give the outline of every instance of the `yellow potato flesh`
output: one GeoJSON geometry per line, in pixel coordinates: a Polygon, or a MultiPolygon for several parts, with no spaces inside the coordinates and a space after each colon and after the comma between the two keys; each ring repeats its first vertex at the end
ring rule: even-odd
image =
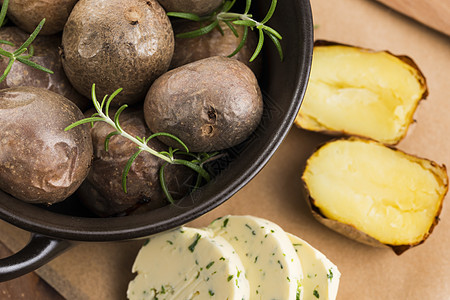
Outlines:
{"type": "Polygon", "coordinates": [[[314,51],[310,79],[306,94],[296,121],[297,125],[305,129],[316,131],[326,131],[343,132],[349,134],[368,137],[387,144],[395,144],[404,136],[412,119],[416,106],[426,90],[424,79],[420,73],[414,68],[393,55],[386,52],[371,52],[359,48],[347,46],[315,46],[314,51]]]}
{"type": "Polygon", "coordinates": [[[437,166],[429,161],[408,155],[400,151],[393,150],[378,143],[356,139],[351,140],[340,140],[326,144],[310,157],[307,163],[303,178],[312,199],[325,217],[350,225],[385,244],[396,245],[406,245],[418,243],[425,238],[440,210],[442,200],[447,190],[448,182],[445,168],[437,166]]]}

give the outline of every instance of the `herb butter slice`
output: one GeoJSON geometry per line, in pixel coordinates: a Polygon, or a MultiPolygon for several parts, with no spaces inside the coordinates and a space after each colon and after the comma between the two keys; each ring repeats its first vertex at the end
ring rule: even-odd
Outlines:
{"type": "Polygon", "coordinates": [[[181,228],[153,236],[141,249],[136,258],[132,270],[138,273],[135,279],[131,281],[128,287],[127,295],[129,300],[146,299],[158,300],[171,299],[177,300],[206,299],[231,299],[242,300],[249,299],[249,283],[246,278],[243,265],[238,255],[226,240],[220,237],[212,237],[208,231],[193,228],[181,227],[181,228]]]}
{"type": "Polygon", "coordinates": [[[300,238],[292,234],[288,233],[288,236],[294,247],[300,260],[302,266],[304,277],[303,283],[304,299],[312,299],[335,300],[336,298],[341,274],[336,266],[322,253],[300,238]]]}
{"type": "Polygon", "coordinates": [[[226,216],[216,220],[207,227],[213,231],[215,237],[223,237],[232,245],[236,252],[240,257],[246,271],[246,274],[250,284],[250,299],[296,300],[297,299],[303,299],[302,287],[301,283],[303,279],[302,270],[299,258],[286,233],[278,225],[267,220],[251,216],[226,216]]]}

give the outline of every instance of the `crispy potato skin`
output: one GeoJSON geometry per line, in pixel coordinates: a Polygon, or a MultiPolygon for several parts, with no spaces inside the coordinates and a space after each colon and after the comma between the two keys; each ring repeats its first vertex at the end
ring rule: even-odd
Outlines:
{"type": "Polygon", "coordinates": [[[133,104],[143,100],[152,82],[168,69],[173,53],[174,41],[173,32],[170,21],[162,7],[154,0],[145,1],[135,0],[82,0],[77,3],[70,15],[63,32],[62,45],[63,49],[61,54],[63,66],[67,76],[75,88],[86,97],[90,97],[92,83],[96,84],[98,98],[102,98],[105,94],[110,94],[119,87],[124,89],[114,100],[111,105],[133,104]]]}
{"type": "MultiPolygon", "coordinates": [[[[319,207],[316,206],[315,199],[311,196],[309,188],[303,175],[302,177],[304,197],[312,215],[318,222],[350,239],[373,247],[384,248],[388,248],[394,251],[398,255],[400,255],[406,251],[425,242],[425,241],[430,235],[439,221],[439,216],[442,210],[443,202],[449,188],[447,170],[445,165],[439,165],[435,162],[418,157],[413,155],[407,154],[413,161],[423,163],[428,162],[431,168],[435,170],[436,174],[435,176],[442,179],[443,185],[445,190],[442,196],[438,210],[434,219],[428,231],[425,235],[422,240],[416,243],[412,243],[403,245],[393,245],[383,243],[350,224],[343,223],[337,220],[329,218],[322,213],[319,207]]],[[[328,144],[338,140],[347,140],[351,141],[356,140],[360,140],[369,142],[375,142],[370,140],[356,137],[347,137],[349,138],[334,139],[319,146],[314,153],[315,153],[328,144]]],[[[396,151],[406,154],[405,152],[395,148],[390,148],[396,151]]],[[[304,175],[308,167],[308,161],[303,172],[304,175]]]]}
{"type": "Polygon", "coordinates": [[[184,12],[193,13],[200,16],[207,15],[211,13],[221,5],[223,1],[221,0],[158,0],[160,4],[164,7],[167,12],[184,12]]]}
{"type": "MultiPolygon", "coordinates": [[[[62,31],[69,15],[72,9],[78,0],[10,0],[8,8],[8,17],[20,28],[29,33],[33,32],[38,24],[42,21],[43,18],[46,18],[45,24],[40,32],[40,35],[51,35],[62,31]]],[[[3,5],[3,0],[0,1],[3,5]]]]}
{"type": "MultiPolygon", "coordinates": [[[[169,71],[157,79],[148,92],[144,105],[144,111],[146,123],[153,132],[168,132],[180,138],[192,152],[202,152],[215,151],[231,147],[243,141],[252,133],[259,123],[262,115],[263,105],[261,93],[256,78],[251,70],[244,64],[234,59],[216,56],[191,63],[169,71]]],[[[174,147],[179,147],[178,143],[171,139],[163,138],[163,142],[174,147]]]]}
{"type": "MultiPolygon", "coordinates": [[[[49,36],[40,36],[39,34],[33,43],[34,51],[34,55],[30,60],[53,71],[55,74],[49,74],[23,64],[18,62],[14,63],[10,72],[4,81],[0,82],[0,89],[19,86],[31,86],[45,88],[56,93],[60,94],[73,102],[83,111],[90,105],[91,101],[77,92],[72,86],[68,80],[63,70],[59,53],[59,47],[61,43],[61,37],[57,35],[49,36]]],[[[2,45],[3,48],[8,51],[13,51],[26,41],[29,35],[17,27],[4,27],[0,29],[0,39],[10,41],[16,46],[2,45]]],[[[4,70],[8,62],[6,59],[0,61],[0,69],[4,70]]]]}
{"type": "MultiPolygon", "coordinates": [[[[140,212],[159,208],[168,204],[162,190],[158,176],[160,167],[164,164],[164,161],[146,152],[142,152],[133,163],[127,177],[127,194],[122,189],[122,173],[129,158],[137,151],[136,144],[123,137],[117,136],[111,138],[108,151],[105,150],[104,144],[106,136],[114,129],[104,122],[97,122],[91,129],[91,133],[94,150],[94,160],[88,177],[77,192],[81,197],[83,204],[96,214],[103,217],[132,212],[138,208],[140,212]]],[[[194,173],[182,165],[170,165],[165,168],[165,176],[167,185],[175,199],[180,198],[188,193],[193,184],[194,173]]],[[[126,109],[120,116],[120,123],[123,129],[134,136],[147,137],[152,134],[145,124],[142,110],[126,109]]],[[[156,139],[151,139],[148,144],[152,148],[158,151],[167,150],[166,146],[156,139]]],[[[113,116],[116,111],[113,110],[109,113],[113,116]]],[[[93,115],[87,111],[86,115],[93,115]]]]}
{"type": "MultiPolygon", "coordinates": [[[[233,53],[240,43],[244,32],[244,26],[235,26],[239,37],[236,37],[229,27],[225,23],[220,23],[223,34],[216,28],[204,35],[194,38],[175,38],[175,48],[170,67],[171,69],[205,58],[216,56],[227,56],[233,53]]],[[[244,63],[251,68],[257,77],[260,75],[262,66],[262,56],[258,56],[251,64],[249,61],[257,45],[257,39],[256,32],[249,30],[246,42],[242,49],[236,54],[231,57],[244,63]]],[[[177,21],[172,23],[175,35],[191,31],[200,28],[200,24],[196,22],[177,21]]]]}
{"type": "Polygon", "coordinates": [[[66,132],[64,128],[74,122],[83,118],[83,114],[72,102],[60,95],[45,89],[30,87],[15,87],[0,91],[0,152],[0,188],[13,196],[26,202],[51,204],[64,200],[76,190],[88,174],[92,158],[92,144],[89,134],[89,127],[83,125],[66,132]]]}

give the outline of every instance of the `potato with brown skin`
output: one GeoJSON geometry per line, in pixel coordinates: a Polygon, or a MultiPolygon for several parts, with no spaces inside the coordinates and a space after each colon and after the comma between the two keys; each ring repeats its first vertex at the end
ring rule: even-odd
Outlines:
{"type": "MultiPolygon", "coordinates": [[[[29,33],[33,32],[39,23],[45,18],[46,20],[44,25],[40,33],[42,35],[51,35],[62,31],[69,15],[72,9],[78,0],[44,0],[10,0],[7,15],[18,27],[29,33]]],[[[0,1],[3,5],[3,0],[0,1]]]]}
{"type": "MultiPolygon", "coordinates": [[[[244,26],[235,26],[238,36],[237,38],[228,26],[221,22],[219,24],[222,31],[221,33],[217,27],[208,33],[194,38],[175,38],[175,48],[170,67],[171,69],[205,58],[216,56],[228,56],[232,54],[241,42],[244,32],[244,26]]],[[[248,30],[246,41],[243,47],[239,52],[231,57],[244,63],[251,68],[254,73],[258,77],[261,71],[262,63],[262,56],[258,56],[253,62],[249,62],[255,50],[258,41],[255,31],[248,30]]],[[[173,28],[175,35],[195,30],[201,28],[201,23],[188,21],[178,21],[172,23],[173,28]]]]}
{"type": "Polygon", "coordinates": [[[164,8],[168,12],[181,12],[192,13],[200,16],[207,15],[213,12],[222,4],[223,0],[158,0],[159,2],[164,8]]]}
{"type": "Polygon", "coordinates": [[[63,31],[62,46],[62,63],[67,76],[74,87],[84,96],[90,97],[92,84],[96,83],[97,95],[100,99],[112,89],[123,88],[122,92],[115,98],[112,104],[116,106],[126,103],[130,105],[143,100],[152,82],[168,69],[172,57],[174,44],[173,32],[170,21],[165,12],[156,0],[143,1],[139,0],[80,0],[73,9],[63,31]]]}
{"type": "Polygon", "coordinates": [[[389,247],[399,254],[424,242],[438,222],[444,199],[448,189],[448,177],[445,165],[441,166],[432,161],[407,154],[399,150],[390,148],[378,142],[357,138],[350,138],[331,141],[322,146],[308,158],[302,178],[308,194],[306,198],[314,217],[326,226],[350,238],[369,245],[389,247]]]}
{"type": "MultiPolygon", "coordinates": [[[[105,137],[114,130],[111,126],[103,122],[97,122],[91,129],[91,133],[94,150],[94,158],[89,175],[77,192],[85,206],[98,215],[103,217],[126,213],[131,213],[136,210],[143,211],[155,209],[169,204],[162,190],[159,178],[159,169],[166,162],[147,152],[142,152],[133,163],[127,177],[127,194],[122,187],[122,174],[128,160],[137,150],[136,144],[123,137],[117,136],[112,137],[109,143],[108,151],[105,150],[105,137]]],[[[174,199],[178,199],[186,195],[193,186],[195,177],[191,170],[181,165],[167,165],[165,169],[165,181],[174,199]]],[[[119,121],[123,130],[134,136],[147,137],[152,134],[145,124],[142,109],[127,109],[121,113],[119,121]]],[[[148,142],[148,146],[158,151],[168,150],[167,146],[154,138],[148,142]]],[[[89,111],[84,115],[91,116],[94,111],[89,111]]],[[[110,112],[111,117],[115,114],[115,109],[110,112]]]]}
{"type": "Polygon", "coordinates": [[[68,132],[64,131],[65,127],[83,118],[83,114],[71,101],[60,95],[45,89],[30,87],[17,87],[0,90],[0,155],[0,189],[26,202],[52,204],[64,200],[76,190],[88,174],[92,158],[93,149],[89,133],[89,125],[80,126],[68,132]]]}
{"type": "MultiPolygon", "coordinates": [[[[1,89],[10,87],[23,86],[31,86],[45,88],[51,91],[55,92],[64,96],[76,104],[81,110],[85,110],[91,103],[91,101],[77,92],[72,86],[68,80],[63,70],[59,53],[59,47],[61,43],[61,37],[57,35],[49,36],[40,36],[39,34],[33,42],[34,54],[30,60],[53,71],[53,74],[46,73],[26,65],[18,62],[14,63],[7,77],[0,84],[1,89]]],[[[6,44],[1,47],[7,51],[12,52],[25,42],[30,35],[16,27],[10,27],[4,27],[0,29],[0,39],[8,41],[13,43],[15,47],[6,44]]],[[[4,70],[8,64],[8,60],[4,59],[0,61],[0,69],[4,70]]]]}
{"type": "MultiPolygon", "coordinates": [[[[216,56],[191,63],[169,71],[157,79],[149,90],[144,103],[144,111],[146,123],[153,132],[165,132],[173,134],[182,140],[188,147],[191,152],[204,152],[215,151],[231,147],[245,140],[255,129],[259,123],[262,115],[263,107],[262,95],[255,76],[251,70],[244,64],[234,59],[216,56]]],[[[163,142],[174,147],[180,147],[177,143],[164,137],[163,142]]]]}

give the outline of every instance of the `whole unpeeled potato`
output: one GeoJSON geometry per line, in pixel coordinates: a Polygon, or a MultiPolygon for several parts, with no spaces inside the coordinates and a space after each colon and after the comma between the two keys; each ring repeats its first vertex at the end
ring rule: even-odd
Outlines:
{"type": "Polygon", "coordinates": [[[99,99],[119,88],[123,88],[122,92],[113,99],[112,106],[118,106],[126,103],[130,105],[144,100],[146,94],[153,81],[168,69],[173,54],[174,40],[173,31],[169,19],[164,10],[156,0],[143,1],[139,0],[80,0],[73,9],[64,28],[62,40],[62,63],[67,76],[74,87],[83,95],[90,98],[92,84],[96,84],[97,95],[99,99]]]}
{"type": "Polygon", "coordinates": [[[89,126],[80,126],[67,132],[64,131],[65,127],[83,118],[83,114],[71,101],[60,95],[42,88],[28,87],[17,87],[0,90],[0,189],[26,202],[52,204],[64,200],[76,190],[88,174],[91,162],[93,150],[89,132],[89,126]]]}
{"type": "MultiPolygon", "coordinates": [[[[241,62],[231,58],[215,56],[197,61],[172,70],[164,74],[156,80],[149,90],[144,103],[144,112],[146,122],[152,132],[166,132],[174,135],[181,139],[192,152],[205,152],[221,150],[234,146],[245,140],[255,130],[261,119],[263,108],[262,95],[255,75],[246,65],[241,62]]],[[[180,147],[179,143],[164,137],[160,140],[173,147],[180,147]]]]}

